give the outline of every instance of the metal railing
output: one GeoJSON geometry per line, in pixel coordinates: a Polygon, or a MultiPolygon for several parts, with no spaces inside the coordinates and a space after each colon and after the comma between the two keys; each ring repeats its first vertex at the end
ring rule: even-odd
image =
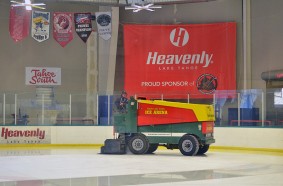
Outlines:
{"type": "MultiPolygon", "coordinates": [[[[91,94],[70,94],[58,93],[53,96],[43,94],[39,96],[32,92],[27,92],[23,93],[1,93],[2,99],[0,99],[0,125],[31,125],[77,125],[81,126],[96,125],[113,125],[113,110],[115,107],[115,100],[121,97],[119,93],[111,95],[91,94]]],[[[270,90],[267,92],[260,90],[250,89],[252,90],[241,90],[217,91],[212,95],[204,97],[199,94],[147,94],[146,97],[153,99],[167,100],[187,103],[208,104],[213,104],[215,109],[215,126],[228,127],[283,127],[283,93],[278,89],[270,90]]],[[[144,95],[134,94],[134,98],[145,97],[144,95]]]]}

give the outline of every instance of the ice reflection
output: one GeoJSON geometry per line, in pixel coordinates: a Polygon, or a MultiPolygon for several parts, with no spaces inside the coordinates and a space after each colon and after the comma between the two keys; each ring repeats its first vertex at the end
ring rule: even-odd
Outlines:
{"type": "Polygon", "coordinates": [[[204,180],[213,179],[228,178],[244,176],[244,175],[228,173],[223,172],[215,170],[197,170],[195,171],[172,172],[158,173],[140,174],[128,175],[108,176],[94,177],[78,178],[60,179],[38,180],[25,181],[9,182],[0,183],[0,186],[60,186],[89,186],[87,185],[96,186],[119,186],[130,185],[151,184],[174,183],[188,181],[204,180]]]}

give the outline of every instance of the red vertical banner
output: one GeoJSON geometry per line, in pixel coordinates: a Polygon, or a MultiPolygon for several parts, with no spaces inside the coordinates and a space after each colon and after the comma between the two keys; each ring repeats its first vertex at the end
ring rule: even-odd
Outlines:
{"type": "Polygon", "coordinates": [[[56,41],[63,47],[65,47],[73,38],[73,29],[72,31],[73,25],[73,20],[72,13],[55,12],[53,15],[53,36],[56,41]]]}
{"type": "Polygon", "coordinates": [[[125,67],[125,79],[124,88],[130,95],[135,94],[149,95],[152,94],[164,94],[171,95],[175,94],[182,95],[184,99],[188,94],[195,95],[199,98],[211,98],[213,94],[216,90],[236,90],[236,23],[231,22],[225,23],[203,24],[181,25],[124,25],[125,67]]]}
{"type": "Polygon", "coordinates": [[[25,7],[15,7],[11,6],[10,11],[9,30],[11,38],[16,42],[18,42],[22,40],[28,36],[29,34],[30,27],[31,11],[26,10],[25,7]]]}

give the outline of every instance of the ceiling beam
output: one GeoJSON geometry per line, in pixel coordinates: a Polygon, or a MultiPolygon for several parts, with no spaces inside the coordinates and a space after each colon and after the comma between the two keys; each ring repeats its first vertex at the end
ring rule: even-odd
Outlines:
{"type": "Polygon", "coordinates": [[[187,3],[200,3],[205,2],[214,1],[216,0],[33,0],[36,2],[44,2],[46,3],[51,2],[55,2],[75,3],[80,3],[97,4],[113,6],[125,6],[133,3],[137,4],[141,4],[142,2],[163,5],[187,3]]]}

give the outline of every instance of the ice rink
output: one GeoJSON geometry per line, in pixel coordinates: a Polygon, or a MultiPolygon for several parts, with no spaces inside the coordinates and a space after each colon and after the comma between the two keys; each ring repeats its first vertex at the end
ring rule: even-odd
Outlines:
{"type": "Polygon", "coordinates": [[[232,151],[212,149],[207,152],[206,155],[190,157],[184,156],[177,150],[172,150],[158,149],[154,154],[142,155],[124,154],[126,155],[101,155],[99,148],[90,148],[64,149],[31,149],[27,150],[15,149],[10,150],[4,149],[0,149],[0,186],[118,186],[131,185],[154,186],[165,186],[169,185],[178,186],[197,185],[234,186],[248,186],[259,185],[276,186],[283,185],[283,153],[272,153],[256,151],[232,151]]]}

